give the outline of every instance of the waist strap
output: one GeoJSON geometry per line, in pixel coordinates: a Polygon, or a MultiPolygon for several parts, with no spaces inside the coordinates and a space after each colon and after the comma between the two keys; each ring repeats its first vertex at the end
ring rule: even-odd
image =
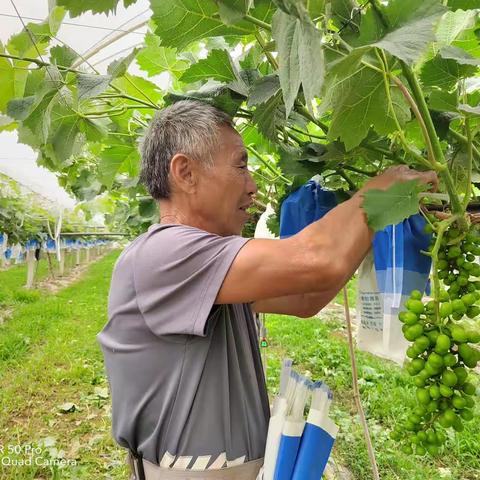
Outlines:
{"type": "Polygon", "coordinates": [[[129,462],[135,477],[131,480],[255,480],[263,464],[263,458],[250,461],[239,465],[217,469],[199,471],[167,469],[139,457],[136,458],[129,452],[129,462]]]}

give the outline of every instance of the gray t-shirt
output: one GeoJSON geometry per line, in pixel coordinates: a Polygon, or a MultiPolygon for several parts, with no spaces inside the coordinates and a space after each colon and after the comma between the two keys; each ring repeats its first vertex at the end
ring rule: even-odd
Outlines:
{"type": "Polygon", "coordinates": [[[156,224],[127,247],[118,259],[113,272],[109,298],[109,322],[97,336],[104,354],[112,398],[113,436],[120,445],[142,454],[145,459],[165,467],[203,469],[229,466],[263,457],[269,418],[269,406],[258,343],[255,321],[249,304],[214,305],[214,301],[235,256],[248,239],[237,236],[222,237],[190,226],[156,224]]]}

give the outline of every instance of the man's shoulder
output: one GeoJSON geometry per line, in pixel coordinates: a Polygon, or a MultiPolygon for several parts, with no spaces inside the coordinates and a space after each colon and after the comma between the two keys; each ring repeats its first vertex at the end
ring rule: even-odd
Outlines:
{"type": "Polygon", "coordinates": [[[120,258],[125,255],[127,255],[131,252],[136,250],[142,247],[147,240],[152,239],[161,241],[162,239],[168,237],[165,235],[157,235],[162,231],[168,230],[166,229],[177,225],[152,224],[147,231],[141,234],[134,239],[121,253],[120,258]]]}
{"type": "Polygon", "coordinates": [[[117,261],[117,265],[132,259],[133,263],[139,254],[142,257],[151,257],[161,255],[166,255],[173,250],[178,250],[190,235],[209,235],[208,232],[204,231],[192,226],[179,224],[154,224],[149,227],[147,231],[141,234],[133,240],[124,248],[117,261]]]}

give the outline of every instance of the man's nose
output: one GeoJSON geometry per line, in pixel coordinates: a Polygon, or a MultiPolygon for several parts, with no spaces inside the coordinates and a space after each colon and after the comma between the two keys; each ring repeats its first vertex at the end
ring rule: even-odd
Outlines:
{"type": "Polygon", "coordinates": [[[258,189],[256,182],[254,180],[251,172],[249,172],[249,178],[248,187],[247,185],[249,195],[253,195],[257,193],[258,189]]]}

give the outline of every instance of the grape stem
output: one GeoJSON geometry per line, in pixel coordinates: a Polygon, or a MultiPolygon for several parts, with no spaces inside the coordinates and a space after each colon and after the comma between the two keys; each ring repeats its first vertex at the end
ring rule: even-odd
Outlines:
{"type": "Polygon", "coordinates": [[[463,203],[464,208],[466,209],[470,200],[472,192],[472,176],[473,154],[473,142],[471,129],[470,124],[470,120],[467,113],[465,120],[465,128],[467,140],[467,178],[466,189],[464,198],[463,203]]]}
{"type": "Polygon", "coordinates": [[[445,232],[450,225],[459,219],[459,215],[452,215],[452,216],[442,221],[438,224],[436,240],[433,248],[431,252],[432,264],[432,276],[434,296],[435,312],[436,322],[441,332],[441,321],[439,313],[440,284],[440,282],[438,275],[438,255],[441,245],[442,240],[445,232]]]}
{"type": "Polygon", "coordinates": [[[424,431],[428,428],[434,428],[435,421],[439,418],[440,414],[437,414],[433,416],[431,420],[425,423],[425,426],[424,431]]]}
{"type": "Polygon", "coordinates": [[[418,80],[412,69],[403,62],[401,62],[402,67],[402,71],[406,78],[412,90],[413,96],[417,104],[418,109],[424,121],[433,150],[434,160],[434,168],[443,180],[447,191],[449,195],[452,208],[452,212],[456,215],[456,220],[461,230],[467,230],[468,224],[464,216],[465,210],[459,198],[453,179],[449,170],[446,166],[446,162],[431,116],[418,80]]]}
{"type": "Polygon", "coordinates": [[[423,208],[420,208],[419,211],[426,221],[432,228],[435,232],[436,231],[436,227],[431,221],[427,214],[427,212],[425,212],[423,208]]]}

